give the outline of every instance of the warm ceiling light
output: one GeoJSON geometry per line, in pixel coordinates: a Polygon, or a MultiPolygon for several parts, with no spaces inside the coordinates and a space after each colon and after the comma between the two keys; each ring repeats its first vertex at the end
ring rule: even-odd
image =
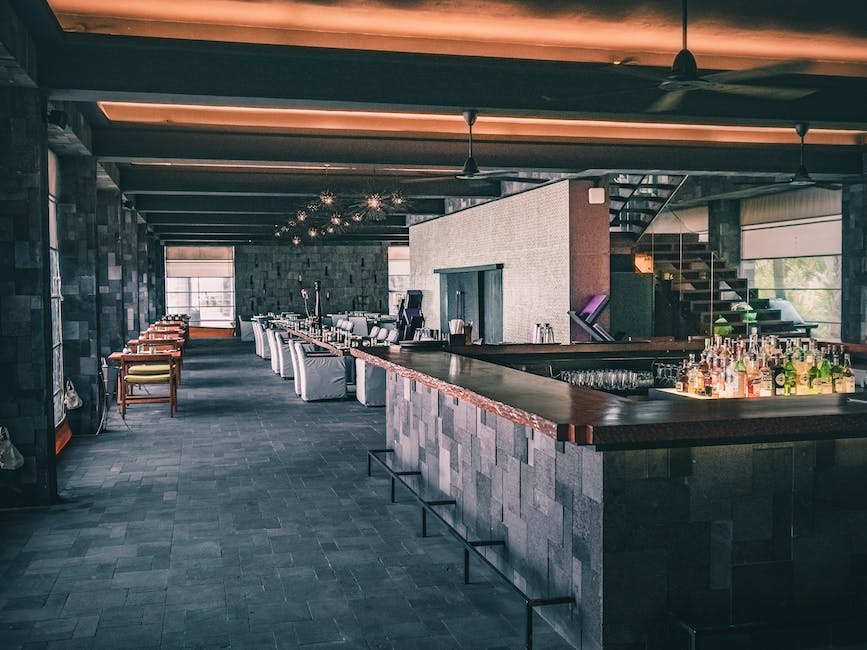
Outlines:
{"type": "Polygon", "coordinates": [[[134,166],[153,167],[170,167],[184,169],[191,169],[204,168],[208,169],[251,170],[297,170],[302,171],[345,170],[353,170],[357,168],[349,166],[334,166],[326,164],[317,165],[286,163],[250,163],[241,161],[228,163],[208,162],[180,162],[133,160],[130,164],[134,166]]]}
{"type": "Polygon", "coordinates": [[[296,218],[298,222],[302,222],[306,221],[308,217],[308,213],[304,210],[298,210],[296,214],[296,218]]]}
{"type": "MultiPolygon", "coordinates": [[[[263,3],[240,0],[48,0],[63,30],[163,38],[260,43],[279,45],[551,60],[607,62],[624,52],[639,53],[645,64],[667,66],[680,44],[676,9],[660,11],[660,3],[628,3],[612,13],[604,3],[558,3],[555,11],[544,4],[481,0],[471,5],[452,2],[445,11],[440,2],[313,2],[309,0],[271,0],[263,3]]],[[[808,43],[810,56],[832,70],[842,63],[864,64],[867,60],[864,42],[857,33],[830,20],[817,25],[793,20],[785,15],[770,23],[747,11],[740,23],[714,12],[696,12],[691,22],[691,44],[704,68],[743,68],[793,57],[808,43]]]]}
{"type": "Polygon", "coordinates": [[[296,234],[296,235],[293,236],[291,240],[292,244],[296,246],[300,245],[301,241],[302,241],[300,236],[296,234]]]}
{"type": "Polygon", "coordinates": [[[367,208],[372,211],[379,211],[383,209],[383,199],[381,195],[377,193],[374,193],[367,196],[365,200],[367,208]]]}
{"type": "Polygon", "coordinates": [[[330,219],[331,224],[336,225],[340,225],[342,221],[342,216],[337,213],[333,213],[330,219]]]}
{"type": "Polygon", "coordinates": [[[329,191],[325,190],[319,194],[319,199],[320,203],[324,206],[329,206],[333,205],[336,199],[336,195],[329,191]]]}
{"type": "MultiPolygon", "coordinates": [[[[332,130],[389,133],[411,133],[444,134],[466,137],[466,126],[462,117],[456,114],[414,113],[254,107],[162,104],[120,102],[100,102],[99,106],[110,120],[140,123],[196,126],[209,125],[223,128],[257,126],[286,130],[314,130],[318,132],[332,130]]],[[[727,143],[789,144],[796,140],[792,126],[747,126],[554,118],[492,115],[480,115],[474,126],[474,135],[517,139],[526,138],[560,140],[652,140],[727,143]]],[[[864,130],[814,128],[810,131],[811,144],[862,145],[864,130]]],[[[323,165],[316,169],[332,170],[340,168],[323,165]]],[[[384,171],[409,171],[405,168],[391,168],[384,171]]]]}
{"type": "Polygon", "coordinates": [[[315,227],[311,227],[308,231],[308,235],[312,238],[316,238],[319,233],[319,230],[315,227]]]}

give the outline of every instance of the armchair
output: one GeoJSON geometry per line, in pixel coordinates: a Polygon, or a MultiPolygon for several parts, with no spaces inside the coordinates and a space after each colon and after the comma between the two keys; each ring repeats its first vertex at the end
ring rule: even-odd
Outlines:
{"type": "Polygon", "coordinates": [[[296,344],[296,351],[298,362],[298,370],[301,376],[300,387],[301,398],[305,401],[345,398],[347,394],[346,381],[346,361],[344,357],[331,354],[317,349],[315,345],[305,344],[296,344]]]}

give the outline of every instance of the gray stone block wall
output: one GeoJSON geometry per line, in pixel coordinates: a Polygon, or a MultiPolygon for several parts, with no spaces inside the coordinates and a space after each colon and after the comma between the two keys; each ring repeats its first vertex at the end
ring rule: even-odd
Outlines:
{"type": "Polygon", "coordinates": [[[537,597],[575,595],[577,607],[557,606],[538,610],[561,634],[571,647],[602,648],[602,457],[577,445],[564,445],[539,432],[484,411],[405,378],[389,373],[387,391],[387,446],[395,448],[395,461],[405,468],[420,469],[425,491],[432,498],[443,494],[457,500],[454,523],[465,536],[475,539],[505,539],[505,550],[489,549],[485,555],[529,595],[537,597]]]}
{"type": "Polygon", "coordinates": [[[99,191],[97,195],[96,229],[97,235],[98,260],[97,277],[100,326],[99,353],[102,357],[122,349],[128,339],[137,338],[141,329],[164,313],[164,271],[162,246],[137,220],[136,213],[121,206],[121,194],[111,191],[99,191]]]}
{"type": "Polygon", "coordinates": [[[307,288],[310,293],[309,308],[313,311],[313,281],[320,280],[323,314],[358,310],[380,312],[388,312],[388,283],[387,244],[359,245],[323,245],[295,247],[290,245],[247,245],[235,247],[235,279],[236,313],[245,317],[259,313],[290,311],[304,313],[304,302],[300,295],[300,288],[307,288]]]}
{"type": "Polygon", "coordinates": [[[48,505],[56,497],[56,474],[54,468],[54,431],[53,420],[47,170],[47,146],[44,120],[45,103],[37,90],[4,87],[0,92],[0,423],[9,429],[13,442],[25,457],[25,466],[17,471],[0,471],[0,507],[24,505],[48,505]]]}
{"type": "Polygon", "coordinates": [[[58,244],[61,278],[64,368],[65,376],[71,380],[83,401],[83,407],[67,413],[73,434],[92,434],[96,431],[99,396],[98,370],[99,310],[97,285],[96,160],[89,157],[60,158],[61,190],[57,208],[58,244]]]}
{"type": "Polygon", "coordinates": [[[867,337],[867,187],[863,184],[843,185],[842,194],[842,259],[841,270],[842,274],[841,337],[843,341],[864,341],[867,337]]]}
{"type": "MultiPolygon", "coordinates": [[[[490,550],[486,555],[531,596],[575,595],[577,606],[539,610],[574,648],[611,650],[666,649],[680,647],[671,635],[669,612],[699,627],[770,621],[802,611],[816,617],[867,598],[867,439],[602,452],[569,443],[563,443],[394,374],[387,375],[387,446],[396,449],[394,461],[404,469],[420,469],[423,489],[432,499],[446,495],[456,499],[455,524],[470,537],[506,539],[506,551],[490,550]]],[[[754,647],[785,647],[785,632],[773,631],[754,647]]],[[[723,647],[740,641],[725,637],[723,647]]]]}

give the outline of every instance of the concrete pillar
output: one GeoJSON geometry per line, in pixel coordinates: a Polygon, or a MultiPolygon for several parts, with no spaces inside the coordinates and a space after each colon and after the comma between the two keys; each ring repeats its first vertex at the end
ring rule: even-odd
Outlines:
{"type": "Polygon", "coordinates": [[[46,104],[37,89],[3,88],[0,92],[0,423],[9,429],[13,442],[25,458],[24,467],[14,471],[0,471],[0,507],[50,504],[56,497],[56,485],[52,358],[46,126],[44,122],[46,104]]]}
{"type": "Polygon", "coordinates": [[[122,207],[119,216],[119,239],[120,261],[122,269],[122,294],[124,317],[122,323],[122,338],[124,343],[130,339],[137,338],[141,330],[139,315],[139,286],[140,278],[138,262],[139,253],[137,216],[134,211],[126,207],[122,207]]]}
{"type": "MultiPolygon", "coordinates": [[[[611,249],[609,225],[610,221],[608,202],[597,204],[589,204],[588,192],[592,185],[591,181],[569,181],[569,303],[572,310],[580,312],[590,297],[599,294],[610,294],[610,253],[611,249]]],[[[589,340],[589,336],[575,322],[570,322],[570,341],[582,341],[589,340]]],[[[610,324],[610,318],[607,309],[599,318],[598,323],[607,329],[610,324]]]]}
{"type": "Polygon", "coordinates": [[[97,276],[99,299],[100,326],[99,339],[99,355],[104,356],[122,349],[126,341],[126,320],[123,296],[123,273],[121,243],[121,221],[122,217],[121,196],[117,191],[98,191],[97,196],[97,213],[96,217],[98,269],[97,276]]]}
{"type": "Polygon", "coordinates": [[[740,207],[740,200],[716,200],[708,202],[708,239],[710,248],[716,252],[732,267],[736,267],[740,264],[741,256],[740,207]]]}
{"type": "Polygon", "coordinates": [[[98,374],[100,356],[98,346],[100,324],[97,285],[96,160],[92,157],[60,158],[61,192],[58,203],[58,241],[63,301],[62,313],[64,368],[66,377],[71,379],[84,403],[82,407],[68,412],[68,418],[74,435],[90,435],[96,432],[98,421],[97,407],[100,397],[98,374]]]}
{"type": "Polygon", "coordinates": [[[841,317],[841,340],[852,342],[863,342],[867,336],[867,184],[843,186],[842,195],[842,235],[841,286],[842,294],[841,317]]]}

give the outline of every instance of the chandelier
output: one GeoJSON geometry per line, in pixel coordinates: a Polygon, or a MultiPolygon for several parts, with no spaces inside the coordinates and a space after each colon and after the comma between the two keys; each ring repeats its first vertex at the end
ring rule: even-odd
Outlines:
{"type": "Polygon", "coordinates": [[[330,236],[362,227],[364,223],[383,221],[389,214],[407,209],[408,200],[400,191],[372,190],[364,193],[361,197],[342,197],[327,189],[307,200],[288,216],[285,222],[275,227],[274,237],[290,242],[294,246],[321,241],[330,236]]]}

